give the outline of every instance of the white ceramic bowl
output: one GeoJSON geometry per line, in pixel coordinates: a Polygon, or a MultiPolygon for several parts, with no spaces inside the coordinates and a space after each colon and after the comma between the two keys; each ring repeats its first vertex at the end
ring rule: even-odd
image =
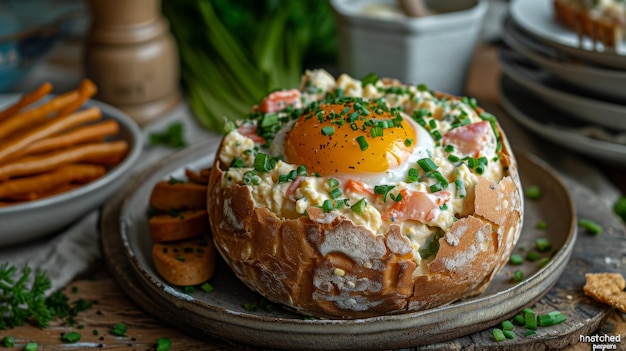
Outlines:
{"type": "Polygon", "coordinates": [[[337,17],[338,29],[338,58],[341,71],[356,77],[361,77],[373,72],[379,76],[395,78],[410,84],[427,84],[429,88],[457,95],[462,95],[466,79],[469,64],[482,28],[483,20],[488,8],[488,3],[484,0],[474,0],[426,1],[429,8],[441,12],[430,16],[414,18],[377,11],[368,14],[367,9],[381,4],[387,8],[395,6],[396,2],[391,0],[330,0],[337,17]]]}
{"type": "MultiPolygon", "coordinates": [[[[100,107],[104,119],[114,119],[118,121],[120,126],[120,133],[110,139],[124,139],[130,144],[129,152],[123,161],[109,170],[105,176],[78,188],[58,195],[43,199],[12,206],[0,207],[0,247],[22,243],[55,233],[101,205],[119,190],[131,173],[131,169],[136,162],[143,147],[143,141],[141,131],[135,122],[122,112],[106,104],[95,101],[88,101],[84,106],[96,106],[100,107]]],[[[19,98],[17,94],[0,95],[0,108],[19,98]]]]}

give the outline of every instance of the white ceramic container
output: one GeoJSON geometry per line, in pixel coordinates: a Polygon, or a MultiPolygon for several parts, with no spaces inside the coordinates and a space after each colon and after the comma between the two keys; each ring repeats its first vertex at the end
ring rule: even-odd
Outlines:
{"type": "Polygon", "coordinates": [[[457,95],[463,94],[469,64],[482,28],[483,20],[488,8],[488,2],[484,0],[469,0],[427,1],[428,7],[437,12],[428,16],[416,18],[404,16],[397,9],[396,1],[388,0],[330,0],[337,17],[338,27],[338,57],[340,70],[355,77],[362,77],[369,73],[374,73],[381,77],[392,77],[411,84],[427,84],[429,88],[457,95]]]}

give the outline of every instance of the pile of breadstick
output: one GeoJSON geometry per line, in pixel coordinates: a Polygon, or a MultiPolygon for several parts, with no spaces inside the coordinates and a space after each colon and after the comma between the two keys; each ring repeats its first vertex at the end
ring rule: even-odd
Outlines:
{"type": "Polygon", "coordinates": [[[125,140],[106,140],[119,133],[120,127],[117,121],[110,119],[103,119],[101,111],[98,107],[84,107],[85,102],[96,93],[97,88],[91,80],[84,79],[76,90],[54,96],[48,96],[52,90],[51,84],[45,83],[33,91],[25,94],[17,101],[0,112],[0,207],[12,205],[44,198],[74,189],[101,177],[113,166],[122,161],[127,153],[129,146],[125,140]]]}

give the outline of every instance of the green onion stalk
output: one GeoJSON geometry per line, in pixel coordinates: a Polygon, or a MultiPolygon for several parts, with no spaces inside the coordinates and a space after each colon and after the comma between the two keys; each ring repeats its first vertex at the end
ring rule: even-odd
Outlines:
{"type": "Polygon", "coordinates": [[[315,0],[299,1],[277,0],[163,0],[163,12],[169,21],[171,30],[177,41],[179,51],[182,87],[191,110],[199,122],[208,129],[223,132],[226,121],[235,121],[246,117],[252,107],[271,91],[283,88],[298,88],[303,69],[317,65],[332,64],[335,59],[335,35],[336,25],[328,2],[315,0]]]}

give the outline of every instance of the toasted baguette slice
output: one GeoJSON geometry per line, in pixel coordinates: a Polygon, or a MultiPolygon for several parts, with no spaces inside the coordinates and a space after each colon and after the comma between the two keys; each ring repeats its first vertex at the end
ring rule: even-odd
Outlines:
{"type": "Polygon", "coordinates": [[[168,181],[161,181],[155,185],[151,193],[150,204],[155,209],[164,211],[175,210],[202,209],[206,208],[206,196],[207,186],[190,182],[176,183],[172,183],[168,181]]]}
{"type": "Polygon", "coordinates": [[[160,214],[150,217],[149,222],[149,227],[151,239],[156,242],[164,242],[175,241],[194,237],[209,231],[208,216],[206,209],[199,209],[197,210],[190,210],[160,214]]]}
{"type": "Polygon", "coordinates": [[[205,282],[211,278],[215,269],[215,248],[212,241],[202,236],[193,238],[169,243],[154,243],[152,251],[153,261],[157,271],[166,281],[174,285],[181,286],[190,286],[200,284],[205,282]]]}

